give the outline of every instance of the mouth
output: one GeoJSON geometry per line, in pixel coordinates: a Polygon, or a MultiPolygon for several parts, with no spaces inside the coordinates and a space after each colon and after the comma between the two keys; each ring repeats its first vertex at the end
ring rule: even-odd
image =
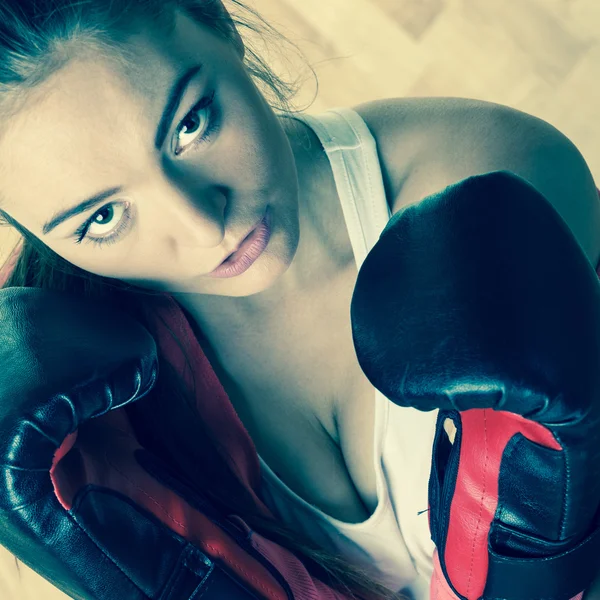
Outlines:
{"type": "Polygon", "coordinates": [[[235,249],[224,259],[221,264],[222,264],[231,258],[235,253],[239,251],[246,241],[253,235],[256,230],[261,224],[264,218],[264,214],[261,218],[252,228],[242,239],[237,245],[235,249]]]}
{"type": "Polygon", "coordinates": [[[218,278],[235,276],[240,274],[249,268],[263,252],[268,244],[271,232],[270,227],[270,213],[268,206],[264,215],[253,227],[240,242],[234,251],[229,254],[213,271],[207,275],[218,278]]]}
{"type": "Polygon", "coordinates": [[[261,224],[265,217],[265,214],[263,214],[260,219],[260,220],[256,222],[248,232],[241,240],[230,254],[226,256],[224,260],[218,265],[220,266],[232,257],[235,253],[239,251],[242,246],[261,224]]]}

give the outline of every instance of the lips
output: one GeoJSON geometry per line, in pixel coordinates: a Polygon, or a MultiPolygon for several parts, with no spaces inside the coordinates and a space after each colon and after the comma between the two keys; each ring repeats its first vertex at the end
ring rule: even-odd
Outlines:
{"type": "Polygon", "coordinates": [[[261,225],[263,222],[268,211],[268,207],[267,209],[260,219],[256,222],[252,228],[241,240],[230,254],[225,257],[211,273],[223,265],[232,258],[234,254],[236,254],[248,239],[248,238],[252,236],[261,225]]]}
{"type": "Polygon", "coordinates": [[[263,217],[261,217],[261,218],[238,244],[234,250],[223,260],[221,264],[226,261],[234,255],[241,247],[244,243],[256,230],[260,225],[263,217]]]}

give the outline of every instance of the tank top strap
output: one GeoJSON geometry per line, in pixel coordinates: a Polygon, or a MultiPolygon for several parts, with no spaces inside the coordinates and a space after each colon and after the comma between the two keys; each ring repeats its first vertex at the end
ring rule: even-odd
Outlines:
{"type": "Polygon", "coordinates": [[[357,266],[359,268],[390,219],[391,213],[386,195],[376,142],[366,123],[358,113],[351,108],[343,107],[328,110],[317,116],[303,114],[299,117],[310,126],[318,137],[329,159],[340,199],[357,266]]]}

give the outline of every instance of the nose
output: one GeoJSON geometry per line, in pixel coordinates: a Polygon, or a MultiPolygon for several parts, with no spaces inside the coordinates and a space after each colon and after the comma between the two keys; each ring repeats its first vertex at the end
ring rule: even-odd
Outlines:
{"type": "Polygon", "coordinates": [[[227,198],[224,190],[213,187],[195,192],[183,192],[172,187],[162,201],[165,216],[171,217],[165,220],[173,230],[167,233],[176,245],[183,248],[215,248],[222,243],[225,231],[225,212],[227,204],[227,198]]]}

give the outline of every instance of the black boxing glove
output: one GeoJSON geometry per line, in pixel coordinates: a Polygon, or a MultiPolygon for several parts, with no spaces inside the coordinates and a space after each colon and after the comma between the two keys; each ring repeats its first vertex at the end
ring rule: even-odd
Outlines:
{"type": "MultiPolygon", "coordinates": [[[[155,341],[144,327],[116,306],[55,292],[28,288],[7,288],[0,291],[0,544],[72,598],[95,600],[169,600],[234,598],[248,600],[255,597],[194,545],[178,535],[143,507],[115,489],[89,483],[77,489],[71,507],[65,507],[56,496],[50,475],[57,450],[70,434],[91,424],[91,420],[138,400],[151,390],[157,377],[157,355],[155,341]]],[[[158,463],[142,453],[145,470],[176,488],[184,489],[158,463]]],[[[75,462],[76,473],[86,481],[86,467],[75,462]]]]}
{"type": "Polygon", "coordinates": [[[600,571],[600,534],[598,526],[600,495],[600,287],[597,275],[566,224],[547,200],[529,182],[508,172],[500,171],[466,179],[401,211],[393,217],[360,269],[351,305],[353,336],[359,363],[372,384],[394,403],[427,411],[439,408],[430,485],[430,527],[437,550],[437,581],[431,583],[438,597],[566,600],[585,590],[600,571]],[[454,422],[457,437],[452,445],[443,429],[448,419],[454,422]]]}

